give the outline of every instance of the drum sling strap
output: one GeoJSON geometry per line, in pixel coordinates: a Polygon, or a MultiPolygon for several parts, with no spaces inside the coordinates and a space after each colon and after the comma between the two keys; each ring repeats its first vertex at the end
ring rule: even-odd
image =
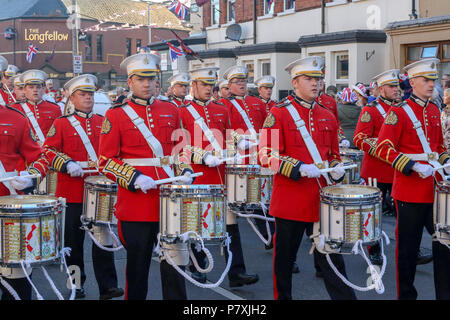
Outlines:
{"type": "Polygon", "coordinates": [[[21,105],[27,117],[30,121],[37,136],[41,145],[44,143],[45,139],[44,135],[41,129],[40,128],[38,123],[33,113],[30,109],[26,103],[21,103],[21,105]]]}
{"type": "Polygon", "coordinates": [[[236,100],[237,99],[232,99],[231,102],[240,114],[244,121],[247,127],[250,132],[251,136],[255,139],[257,139],[257,134],[252,124],[249,119],[248,115],[247,114],[242,108],[236,100]]]}
{"type": "Polygon", "coordinates": [[[72,115],[67,118],[72,126],[77,132],[82,141],[87,152],[91,160],[92,161],[96,163],[98,159],[94,149],[88,136],[78,120],[72,115]]]}
{"type": "Polygon", "coordinates": [[[209,128],[202,117],[199,114],[195,108],[190,104],[189,104],[187,108],[187,109],[190,113],[194,119],[194,121],[201,129],[212,146],[215,150],[219,152],[223,150],[215,138],[213,133],[209,128]]]}
{"type": "MultiPolygon", "coordinates": [[[[405,104],[403,108],[412,122],[420,141],[423,149],[424,151],[427,155],[431,155],[433,153],[428,143],[423,130],[422,125],[415,115],[413,111],[409,105],[405,104]]],[[[440,167],[440,163],[437,161],[429,158],[427,162],[431,164],[434,168],[439,167],[440,167]]],[[[446,177],[445,176],[442,169],[441,170],[437,170],[442,177],[446,177]]]]}
{"type": "Polygon", "coordinates": [[[387,115],[383,108],[378,101],[375,105],[378,111],[379,111],[383,118],[384,119],[385,119],[387,115]]]}
{"type": "Polygon", "coordinates": [[[0,105],[2,105],[6,106],[6,104],[4,100],[2,95],[0,93],[0,105]]]}
{"type": "MultiPolygon", "coordinates": [[[[305,125],[305,123],[301,118],[299,114],[293,105],[291,103],[286,107],[294,121],[296,126],[300,133],[313,160],[314,164],[318,166],[324,164],[327,169],[328,166],[328,161],[323,161],[318,150],[316,145],[308,131],[305,125]]],[[[329,186],[332,182],[330,181],[327,173],[323,173],[322,175],[325,179],[329,186]]]]}
{"type": "MultiPolygon", "coordinates": [[[[12,175],[12,173],[7,173],[0,159],[0,176],[1,178],[5,178],[12,175]]],[[[16,190],[12,187],[9,181],[5,181],[7,182],[2,182],[5,187],[10,191],[10,194],[15,195],[17,194],[16,190]]]]}
{"type": "MultiPolygon", "coordinates": [[[[127,104],[123,108],[124,111],[141,133],[145,139],[156,157],[160,158],[164,158],[163,150],[161,144],[156,137],[152,134],[150,130],[145,124],[144,120],[138,116],[136,112],[134,111],[132,107],[127,104]]],[[[162,167],[169,177],[174,177],[173,171],[171,167],[167,165],[163,165],[162,167]]]]}

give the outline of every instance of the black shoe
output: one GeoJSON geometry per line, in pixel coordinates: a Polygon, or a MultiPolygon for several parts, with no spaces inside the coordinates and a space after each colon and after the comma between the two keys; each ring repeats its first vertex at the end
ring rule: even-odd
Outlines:
{"type": "Polygon", "coordinates": [[[83,287],[79,288],[81,289],[76,289],[75,295],[75,299],[85,298],[86,296],[85,291],[83,287]]]}
{"type": "Polygon", "coordinates": [[[259,279],[259,277],[257,274],[253,274],[239,273],[240,274],[232,275],[234,276],[229,275],[229,286],[232,287],[239,287],[244,285],[248,285],[256,283],[259,279]]]}
{"type": "Polygon", "coordinates": [[[323,278],[323,272],[319,270],[316,270],[315,276],[318,278],[323,278]]]}
{"type": "Polygon", "coordinates": [[[373,265],[379,265],[379,266],[383,264],[383,259],[380,253],[375,253],[373,254],[369,254],[369,259],[373,265]]]}
{"type": "Polygon", "coordinates": [[[100,295],[99,300],[107,300],[123,296],[124,292],[125,291],[121,288],[109,288],[106,292],[100,295]]]}
{"type": "Polygon", "coordinates": [[[296,262],[293,263],[292,273],[299,273],[300,271],[298,266],[296,262]]]}
{"type": "Polygon", "coordinates": [[[191,275],[193,279],[201,283],[206,283],[207,279],[206,275],[205,273],[201,273],[198,271],[193,271],[191,275]]]}
{"type": "Polygon", "coordinates": [[[433,259],[433,255],[430,253],[428,253],[424,252],[423,248],[420,248],[417,256],[417,260],[416,264],[419,265],[426,264],[432,261],[433,259]]]}

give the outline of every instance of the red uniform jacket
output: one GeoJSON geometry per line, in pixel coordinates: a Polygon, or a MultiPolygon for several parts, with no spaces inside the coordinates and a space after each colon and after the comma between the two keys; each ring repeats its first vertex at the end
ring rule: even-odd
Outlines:
{"type": "Polygon", "coordinates": [[[4,85],[2,85],[0,89],[0,93],[2,98],[4,102],[3,106],[4,105],[9,105],[14,104],[14,100],[13,99],[8,92],[4,87],[4,85]]]}
{"type": "MultiPolygon", "coordinates": [[[[193,172],[203,172],[202,176],[196,178],[195,184],[225,184],[225,164],[212,168],[204,165],[202,160],[205,155],[205,150],[210,152],[214,150],[210,143],[199,126],[194,123],[194,119],[185,105],[179,109],[183,128],[187,130],[189,134],[184,142],[194,148],[189,151],[184,151],[187,161],[191,161],[195,163],[203,163],[203,164],[192,164],[193,172]]],[[[213,133],[216,140],[224,151],[226,148],[226,130],[230,128],[230,123],[228,111],[226,107],[211,101],[206,106],[203,102],[194,99],[190,104],[194,107],[213,133]]]]}
{"type": "Polygon", "coordinates": [[[276,105],[277,105],[277,102],[271,99],[267,100],[263,99],[260,95],[258,98],[266,105],[266,116],[270,111],[270,109],[276,105]]]}
{"type": "Polygon", "coordinates": [[[219,102],[223,104],[227,107],[230,117],[231,125],[231,129],[236,130],[240,129],[246,131],[248,130],[247,126],[244,121],[241,115],[237,110],[235,106],[232,104],[231,100],[235,99],[245,112],[246,112],[257,134],[262,127],[267,114],[266,113],[266,105],[259,99],[255,97],[248,95],[244,97],[245,98],[232,95],[230,98],[222,98],[219,102]]]}
{"type": "MultiPolygon", "coordinates": [[[[48,101],[42,100],[36,104],[28,100],[25,102],[27,104],[30,110],[34,115],[43,134],[46,136],[53,123],[54,120],[62,115],[61,109],[58,105],[48,101]]],[[[20,103],[11,105],[11,107],[15,108],[23,113],[25,113],[20,103]]]]}
{"type": "Polygon", "coordinates": [[[339,142],[345,138],[343,130],[341,126],[338,114],[337,104],[335,99],[331,96],[324,93],[322,93],[316,98],[316,102],[317,102],[321,105],[327,109],[335,116],[338,126],[338,136],[339,142]]]}
{"type": "Polygon", "coordinates": [[[394,175],[394,168],[389,164],[377,158],[375,153],[377,140],[384,118],[377,108],[375,103],[379,103],[387,115],[389,110],[393,104],[381,97],[362,109],[355,131],[353,139],[353,142],[356,147],[365,152],[363,159],[360,173],[363,178],[367,180],[369,177],[376,178],[378,182],[385,183],[392,183],[394,175]]]}
{"type": "MultiPolygon", "coordinates": [[[[108,178],[118,183],[118,194],[115,214],[119,220],[128,221],[159,221],[159,189],[148,190],[146,194],[134,188],[134,182],[141,173],[156,180],[168,177],[162,167],[145,166],[134,167],[126,163],[121,159],[156,158],[143,136],[130,119],[123,109],[124,104],[115,106],[107,111],[103,122],[99,150],[99,168],[108,178]]],[[[126,101],[143,120],[154,136],[162,145],[164,156],[180,153],[181,146],[176,146],[181,139],[181,131],[177,140],[175,131],[180,128],[180,119],[178,110],[172,103],[156,100],[152,97],[149,101],[133,97],[126,101]]],[[[187,170],[192,171],[191,166],[180,164],[177,168],[178,173],[183,174],[187,170]]]]}
{"type": "MultiPolygon", "coordinates": [[[[44,144],[45,150],[53,150],[59,153],[61,157],[56,157],[51,166],[58,171],[58,181],[55,195],[59,197],[65,197],[68,203],[83,203],[84,180],[86,177],[94,174],[86,174],[82,177],[71,177],[67,172],[67,165],[69,161],[81,161],[85,162],[91,160],[81,139],[74,127],[71,124],[67,116],[63,116],[55,120],[48,134],[44,144]]],[[[80,111],[75,111],[74,116],[80,123],[87,135],[98,157],[100,134],[103,120],[102,116],[93,113],[87,114],[80,111]]]]}
{"type": "Polygon", "coordinates": [[[295,107],[306,126],[317,147],[322,159],[329,162],[330,167],[338,165],[340,161],[340,157],[337,134],[337,123],[335,117],[326,109],[315,103],[312,106],[298,98],[292,96],[283,104],[275,106],[268,115],[261,131],[259,150],[259,158],[261,165],[268,167],[277,172],[274,179],[270,209],[271,215],[285,219],[307,222],[315,222],[319,220],[319,180],[322,187],[326,186],[325,178],[313,179],[300,176],[299,168],[303,163],[312,164],[313,160],[299,131],[286,107],[290,102],[295,107]],[[279,137],[273,140],[272,137],[279,137]]]}
{"type": "Polygon", "coordinates": [[[170,102],[176,106],[179,107],[189,102],[185,100],[175,96],[171,96],[173,97],[168,101],[170,102]]]}
{"type": "MultiPolygon", "coordinates": [[[[27,167],[27,171],[31,174],[41,174],[41,179],[37,179],[37,184],[45,176],[48,170],[48,162],[44,155],[43,150],[37,142],[36,138],[33,133],[25,116],[15,109],[3,106],[0,106],[0,159],[6,172],[13,172],[17,167],[18,160],[24,159],[27,167]]],[[[0,182],[0,196],[10,195],[9,190],[0,182]]]]}
{"type": "MultiPolygon", "coordinates": [[[[400,106],[391,108],[382,126],[379,134],[376,152],[377,156],[393,166],[395,170],[392,192],[392,197],[397,200],[415,203],[433,203],[434,199],[434,180],[432,176],[425,179],[421,178],[412,168],[415,162],[409,158],[404,154],[420,154],[424,152],[418,136],[412,122],[401,104],[400,106]]],[[[440,121],[440,113],[438,108],[431,102],[424,102],[413,95],[404,102],[408,103],[419,121],[421,122],[422,128],[432,151],[439,154],[439,162],[442,164],[449,160],[449,156],[445,151],[440,121]]]]}

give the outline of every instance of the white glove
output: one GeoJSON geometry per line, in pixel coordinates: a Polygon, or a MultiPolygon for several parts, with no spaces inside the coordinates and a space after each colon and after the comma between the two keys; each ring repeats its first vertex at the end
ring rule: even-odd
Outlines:
{"type": "Polygon", "coordinates": [[[254,143],[248,140],[244,139],[243,139],[237,144],[238,149],[244,151],[252,148],[258,146],[258,143],[254,143]]]}
{"type": "Polygon", "coordinates": [[[412,170],[416,171],[419,175],[421,177],[425,179],[433,174],[433,168],[431,165],[425,164],[418,163],[418,162],[413,165],[412,170]]]}
{"type": "Polygon", "coordinates": [[[191,172],[186,172],[185,174],[179,177],[179,180],[175,181],[174,184],[179,185],[188,185],[192,184],[193,180],[193,178],[191,176],[191,172]]]}
{"type": "Polygon", "coordinates": [[[345,169],[342,168],[342,163],[341,163],[336,166],[332,168],[334,169],[330,172],[330,174],[333,180],[339,180],[345,173],[345,169]]]}
{"type": "Polygon", "coordinates": [[[216,167],[221,164],[221,162],[218,157],[214,156],[210,154],[208,154],[206,158],[204,160],[205,164],[210,167],[216,167]]]}
{"type": "Polygon", "coordinates": [[[349,140],[345,139],[344,139],[339,143],[339,147],[347,148],[350,147],[350,143],[349,140]]]}
{"type": "Polygon", "coordinates": [[[67,164],[67,171],[70,175],[72,177],[82,177],[83,175],[83,170],[78,163],[72,161],[67,164]]]}
{"type": "Polygon", "coordinates": [[[26,171],[24,171],[20,173],[22,175],[14,177],[13,181],[12,179],[11,181],[11,185],[14,189],[18,190],[22,190],[33,186],[33,178],[27,177],[27,176],[31,175],[26,171]]]}
{"type": "Polygon", "coordinates": [[[446,176],[450,175],[450,169],[449,167],[447,167],[443,169],[445,175],[448,175],[446,176]],[[448,169],[449,171],[447,171],[448,169]]]}
{"type": "Polygon", "coordinates": [[[141,174],[137,177],[137,178],[134,184],[135,189],[139,189],[146,194],[148,189],[155,189],[157,186],[156,182],[151,178],[145,175],[141,174]]]}
{"type": "Polygon", "coordinates": [[[305,176],[309,178],[317,178],[321,176],[321,174],[318,168],[313,164],[302,164],[299,169],[301,176],[305,176]]]}

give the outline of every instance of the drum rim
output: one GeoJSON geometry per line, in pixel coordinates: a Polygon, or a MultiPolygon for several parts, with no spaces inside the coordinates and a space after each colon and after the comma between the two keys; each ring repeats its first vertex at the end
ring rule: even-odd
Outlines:
{"type": "Polygon", "coordinates": [[[225,190],[225,186],[221,184],[199,184],[183,185],[165,184],[160,186],[160,192],[172,190],[171,191],[178,189],[185,190],[212,190],[216,189],[219,190],[225,190]]]}
{"type": "Polygon", "coordinates": [[[343,185],[327,186],[320,190],[320,198],[326,199],[337,200],[350,200],[355,199],[353,200],[366,199],[375,199],[381,197],[381,192],[378,188],[370,186],[359,185],[353,184],[347,184],[343,185]],[[356,186],[360,187],[364,189],[372,189],[377,192],[369,194],[358,195],[352,194],[342,194],[338,195],[326,192],[332,188],[336,188],[336,187],[348,189],[355,186],[356,186]]]}
{"type": "Polygon", "coordinates": [[[55,213],[60,212],[59,208],[63,205],[60,198],[52,196],[46,195],[10,195],[5,197],[18,198],[33,198],[37,199],[44,198],[48,198],[53,200],[45,203],[21,204],[20,203],[12,204],[0,203],[0,218],[6,214],[8,218],[15,216],[19,217],[25,215],[30,218],[34,216],[33,213],[37,216],[42,216],[42,212],[55,213]]]}
{"type": "Polygon", "coordinates": [[[85,186],[86,184],[93,185],[105,185],[109,186],[112,185],[116,187],[117,189],[117,183],[103,175],[96,175],[92,176],[89,176],[84,179],[85,186]],[[91,182],[91,180],[95,180],[96,179],[100,179],[106,183],[91,182]]]}

